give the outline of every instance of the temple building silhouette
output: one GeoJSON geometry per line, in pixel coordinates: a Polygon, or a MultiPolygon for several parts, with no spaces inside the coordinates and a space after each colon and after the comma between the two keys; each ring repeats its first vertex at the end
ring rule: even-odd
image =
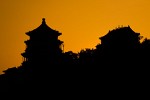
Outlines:
{"type": "Polygon", "coordinates": [[[130,27],[131,26],[126,26],[128,27],[120,27],[116,29],[110,31],[105,35],[99,38],[101,40],[101,44],[104,45],[106,46],[104,47],[125,47],[123,48],[130,47],[134,47],[138,45],[140,41],[139,41],[141,38],[140,33],[137,33],[133,31],[130,27]]]}
{"type": "Polygon", "coordinates": [[[43,18],[42,21],[41,25],[35,29],[26,33],[26,35],[28,35],[30,37],[29,40],[25,41],[26,47],[26,48],[25,52],[21,54],[23,57],[23,61],[22,65],[25,66],[31,66],[35,67],[40,66],[48,66],[50,65],[59,63],[61,61],[61,57],[63,52],[63,41],[61,41],[57,38],[63,33],[61,33],[49,27],[46,23],[45,18],[43,18]]]}
{"type": "MultiPolygon", "coordinates": [[[[99,38],[101,42],[101,44],[98,44],[96,47],[96,54],[98,62],[100,61],[104,62],[108,62],[118,64],[118,62],[119,62],[123,63],[128,62],[128,64],[132,62],[132,63],[136,63],[132,60],[135,59],[137,59],[134,61],[138,61],[139,52],[140,44],[140,38],[141,40],[142,36],[140,36],[140,33],[133,31],[130,26],[125,26],[127,27],[119,27],[115,29],[111,30],[105,35],[99,38]],[[126,59],[127,58],[129,59],[126,59]]],[[[107,63],[103,63],[105,64],[107,63]]]]}

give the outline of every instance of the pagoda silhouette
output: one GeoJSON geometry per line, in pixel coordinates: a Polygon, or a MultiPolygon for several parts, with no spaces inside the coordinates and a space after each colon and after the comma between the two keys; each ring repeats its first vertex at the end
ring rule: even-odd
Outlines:
{"type": "Polygon", "coordinates": [[[21,54],[23,57],[23,61],[22,66],[28,67],[28,68],[36,70],[41,70],[41,67],[46,70],[48,68],[57,64],[60,64],[62,56],[63,50],[63,41],[61,41],[57,38],[63,33],[61,33],[49,27],[46,23],[45,18],[43,18],[42,21],[41,25],[35,29],[26,33],[26,35],[28,35],[30,37],[29,40],[25,41],[26,47],[26,48],[25,52],[21,54]],[[47,66],[49,67],[44,67],[47,66]]]}

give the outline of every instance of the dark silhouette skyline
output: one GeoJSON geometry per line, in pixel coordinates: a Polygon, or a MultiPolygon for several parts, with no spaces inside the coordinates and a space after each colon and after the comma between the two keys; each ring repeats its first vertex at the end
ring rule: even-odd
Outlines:
{"type": "Polygon", "coordinates": [[[4,71],[4,74],[0,74],[0,88],[2,91],[11,92],[15,91],[18,92],[23,92],[25,91],[38,93],[47,92],[52,92],[52,94],[67,94],[74,95],[71,92],[75,93],[77,90],[79,94],[83,92],[90,93],[93,91],[101,89],[103,90],[110,89],[110,88],[114,89],[114,85],[117,89],[120,87],[124,89],[131,87],[136,89],[136,86],[147,84],[147,80],[149,72],[148,67],[149,69],[150,45],[150,40],[146,38],[141,42],[142,37],[140,34],[133,31],[130,26],[124,27],[120,27],[116,29],[110,31],[104,36],[99,38],[101,43],[97,44],[95,49],[82,49],[79,53],[75,53],[71,51],[65,52],[63,50],[63,42],[57,38],[62,34],[57,31],[50,28],[46,23],[45,19],[43,17],[42,23],[39,27],[33,30],[26,33],[30,38],[25,42],[26,46],[25,52],[21,54],[24,58],[24,60],[20,66],[10,68],[4,71]]]}

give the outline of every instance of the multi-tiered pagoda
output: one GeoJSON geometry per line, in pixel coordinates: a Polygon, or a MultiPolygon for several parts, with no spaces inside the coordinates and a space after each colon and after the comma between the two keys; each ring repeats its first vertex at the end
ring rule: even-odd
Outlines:
{"type": "Polygon", "coordinates": [[[26,47],[26,48],[25,52],[21,54],[23,56],[24,60],[22,64],[25,65],[30,65],[34,67],[39,66],[47,66],[53,64],[58,64],[60,61],[62,54],[63,48],[63,41],[60,41],[57,37],[61,35],[61,33],[57,31],[50,28],[46,23],[45,18],[43,18],[42,21],[41,25],[35,29],[26,33],[26,35],[28,35],[30,37],[29,40],[25,41],[26,47]]]}

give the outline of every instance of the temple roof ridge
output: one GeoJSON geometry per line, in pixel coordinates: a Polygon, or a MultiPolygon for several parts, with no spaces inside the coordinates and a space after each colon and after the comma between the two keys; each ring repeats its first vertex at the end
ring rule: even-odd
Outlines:
{"type": "Polygon", "coordinates": [[[26,33],[28,35],[35,32],[45,31],[48,32],[55,31],[55,34],[57,31],[58,34],[62,34],[58,31],[53,29],[46,24],[46,19],[44,18],[42,18],[42,23],[36,28],[26,33]]]}

